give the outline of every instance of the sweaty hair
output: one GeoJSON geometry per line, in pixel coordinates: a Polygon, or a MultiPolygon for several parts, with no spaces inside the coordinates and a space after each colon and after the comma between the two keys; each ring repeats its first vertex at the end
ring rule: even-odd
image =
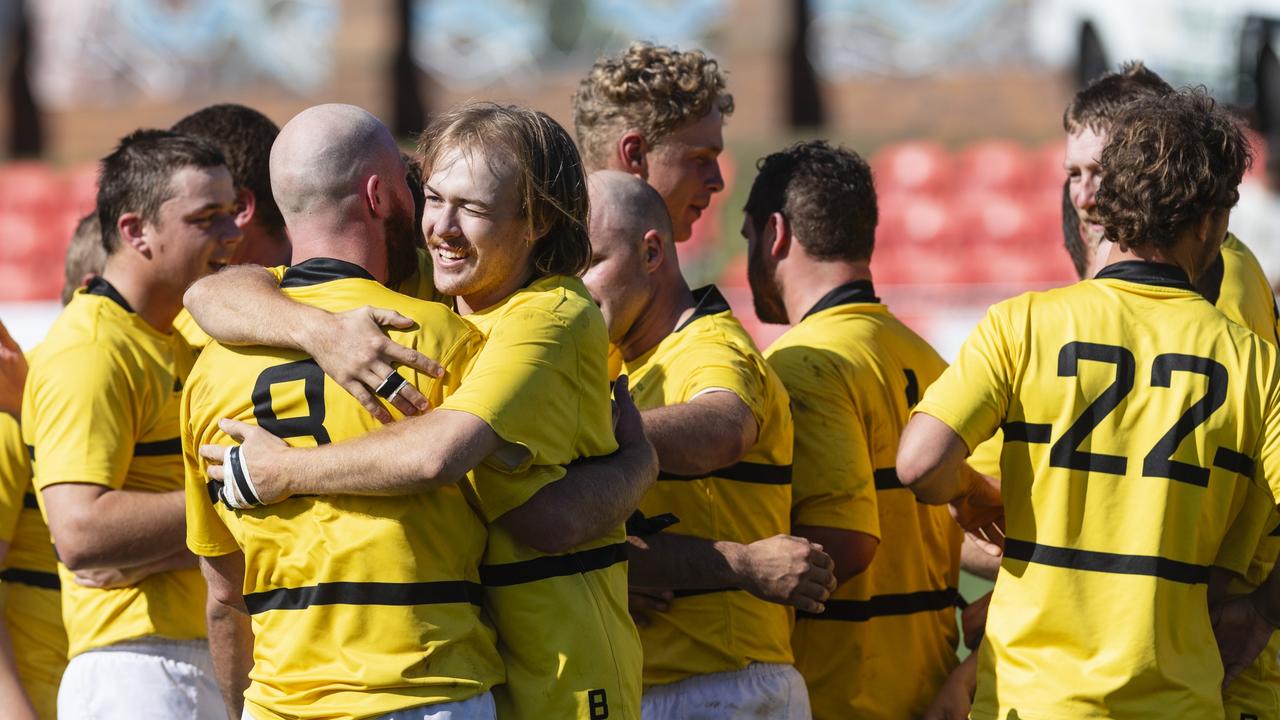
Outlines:
{"type": "Polygon", "coordinates": [[[502,105],[486,102],[470,102],[439,115],[421,135],[418,147],[424,178],[430,177],[434,163],[446,151],[482,152],[492,161],[500,159],[513,164],[518,174],[517,187],[521,216],[525,218],[534,237],[533,257],[535,268],[540,275],[580,275],[590,266],[591,248],[588,236],[588,194],[582,162],[572,139],[564,128],[546,114],[514,105],[502,105]]]}
{"type": "Polygon", "coordinates": [[[160,206],[173,197],[172,176],[185,167],[212,168],[225,165],[224,157],[214,145],[202,139],[165,130],[144,129],[135,131],[123,138],[115,149],[101,161],[97,205],[103,244],[109,256],[119,247],[117,220],[126,213],[137,213],[144,222],[155,222],[160,206]]]}
{"type": "Polygon", "coordinates": [[[716,61],[698,50],[680,52],[672,48],[644,43],[633,43],[622,55],[600,58],[581,82],[572,99],[576,134],[587,163],[594,169],[603,168],[618,137],[627,130],[636,130],[643,135],[650,146],[659,145],[668,134],[682,126],[701,119],[716,108],[727,118],[734,110],[733,96],[725,91],[725,78],[716,61]]]}
{"type": "Polygon", "coordinates": [[[425,209],[424,177],[421,165],[415,157],[402,152],[401,156],[406,168],[406,182],[413,197],[415,222],[414,229],[415,243],[418,248],[426,248],[425,236],[422,227],[422,221],[425,209]]]}
{"type": "Polygon", "coordinates": [[[786,217],[799,241],[809,255],[818,260],[866,261],[870,259],[874,246],[875,230],[878,220],[877,198],[869,165],[853,151],[818,140],[798,143],[763,158],[757,164],[758,173],[750,190],[745,209],[757,233],[761,232],[772,212],[780,212],[786,217]]]}
{"type": "Polygon", "coordinates": [[[80,287],[85,276],[89,274],[101,274],[106,260],[106,254],[102,238],[99,219],[96,212],[91,212],[80,219],[68,245],[64,265],[64,284],[61,295],[61,301],[64,306],[69,302],[75,290],[80,287]]]}
{"type": "Polygon", "coordinates": [[[1109,72],[1091,81],[1085,89],[1077,93],[1064,112],[1063,120],[1064,130],[1071,134],[1087,128],[1096,133],[1105,133],[1123,108],[1130,103],[1139,100],[1168,94],[1174,91],[1170,85],[1139,61],[1132,61],[1122,65],[1118,72],[1109,72]]]}
{"type": "Polygon", "coordinates": [[[246,188],[254,194],[256,204],[254,215],[269,233],[284,237],[284,221],[271,190],[269,167],[269,158],[272,145],[279,132],[279,127],[265,115],[246,106],[235,104],[219,104],[207,107],[185,117],[173,126],[173,131],[202,138],[211,142],[223,153],[236,186],[246,188]]]}
{"type": "Polygon", "coordinates": [[[1102,174],[1097,196],[1095,214],[1108,239],[1130,247],[1172,248],[1181,232],[1210,213],[1228,210],[1239,200],[1238,187],[1252,160],[1251,150],[1237,121],[1215,103],[1203,89],[1193,89],[1138,101],[1126,107],[1114,121],[1109,141],[1099,157],[1102,174]]]}
{"type": "Polygon", "coordinates": [[[1079,216],[1070,197],[1070,180],[1064,182],[1062,198],[1062,225],[1064,245],[1078,276],[1083,279],[1087,270],[1088,262],[1085,243],[1081,234],[1079,216]]]}

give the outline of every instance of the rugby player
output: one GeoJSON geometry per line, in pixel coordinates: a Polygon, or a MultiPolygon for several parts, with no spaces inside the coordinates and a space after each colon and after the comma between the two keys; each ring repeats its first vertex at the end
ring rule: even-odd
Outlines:
{"type": "Polygon", "coordinates": [[[132,718],[146,715],[221,719],[226,713],[214,680],[202,611],[206,588],[184,543],[184,522],[178,406],[183,381],[190,366],[191,350],[172,329],[186,286],[229,261],[242,235],[234,222],[235,196],[231,176],[220,153],[206,142],[166,131],[140,130],[126,137],[102,162],[97,205],[107,259],[101,276],[77,293],[32,355],[23,400],[22,431],[32,455],[35,486],[57,550],[70,658],[58,693],[58,714],[64,717],[132,718]],[[74,574],[101,568],[145,568],[150,575],[108,587],[88,587],[73,581],[74,574]]]}
{"type": "Polygon", "coordinates": [[[995,505],[991,485],[962,463],[973,447],[1003,427],[1002,488],[1007,536],[981,655],[973,718],[1024,716],[1222,717],[1222,666],[1212,639],[1208,602],[1211,576],[1217,589],[1225,572],[1244,573],[1271,508],[1252,492],[1280,470],[1274,443],[1280,433],[1280,399],[1274,347],[1215,310],[1193,286],[1217,258],[1250,152],[1239,126],[1200,91],[1186,91],[1141,100],[1120,110],[1101,156],[1102,177],[1093,214],[1113,244],[1097,277],[1059,290],[1023,295],[993,306],[952,365],[925,394],[904,431],[898,454],[899,479],[926,503],[966,501],[979,506],[995,505]]]}
{"type": "Polygon", "coordinates": [[[645,653],[643,718],[705,717],[716,702],[725,717],[759,714],[777,718],[809,718],[808,694],[792,663],[789,612],[779,602],[818,612],[834,584],[830,559],[817,544],[790,535],[792,429],[786,393],[714,285],[691,291],[681,274],[669,218],[661,196],[641,179],[626,173],[605,170],[590,176],[592,266],[583,279],[603,311],[611,342],[618,348],[648,435],[657,452],[661,471],[657,485],[644,497],[639,510],[647,519],[673,515],[679,521],[667,531],[632,523],[631,584],[674,591],[674,599],[639,623],[645,653]]]}
{"type": "MultiPolygon", "coordinates": [[[[474,103],[441,114],[420,140],[427,208],[423,218],[438,290],[456,296],[456,308],[485,334],[486,342],[463,387],[430,412],[356,439],[312,449],[290,449],[258,427],[228,422],[229,435],[243,440],[242,452],[260,500],[269,504],[297,494],[398,495],[449,485],[469,471],[465,493],[490,527],[481,578],[507,670],[507,683],[494,691],[500,716],[518,718],[639,717],[641,647],[626,607],[626,546],[623,525],[656,475],[656,458],[639,425],[620,422],[618,443],[611,432],[605,321],[577,276],[589,265],[586,185],[577,152],[566,132],[546,115],[513,106],[474,103]],[[588,458],[567,473],[565,466],[578,458],[588,458]]],[[[317,313],[281,295],[270,274],[249,268],[234,268],[211,278],[191,299],[209,302],[203,314],[236,316],[240,333],[290,340],[293,322],[312,322],[317,313]],[[244,328],[265,316],[268,327],[244,328]]],[[[214,445],[204,455],[216,463],[225,451],[214,445]]],[[[210,475],[221,481],[225,471],[214,465],[210,475]]],[[[375,388],[384,381],[365,378],[375,388]]]]}

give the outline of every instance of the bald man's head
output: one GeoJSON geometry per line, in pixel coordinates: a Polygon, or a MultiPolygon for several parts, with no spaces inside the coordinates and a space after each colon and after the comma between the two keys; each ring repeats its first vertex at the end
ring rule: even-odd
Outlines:
{"type": "Polygon", "coordinates": [[[270,172],[272,191],[287,222],[290,215],[333,209],[345,200],[360,197],[369,176],[377,175],[388,180],[403,182],[404,169],[399,150],[389,131],[374,115],[354,105],[327,104],[311,107],[298,114],[284,126],[272,147],[270,159],[270,172]]]}
{"type": "Polygon", "coordinates": [[[587,177],[591,210],[590,232],[594,251],[597,236],[604,240],[628,238],[637,245],[648,231],[656,231],[665,244],[674,242],[671,220],[661,195],[647,183],[632,174],[614,170],[600,170],[587,177]]]}

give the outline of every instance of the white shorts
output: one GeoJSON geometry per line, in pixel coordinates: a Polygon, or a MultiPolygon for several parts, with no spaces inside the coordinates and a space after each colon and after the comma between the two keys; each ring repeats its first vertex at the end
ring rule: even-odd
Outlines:
{"type": "Polygon", "coordinates": [[[226,720],[226,710],[216,682],[211,656],[206,640],[173,640],[155,637],[148,637],[87,651],[71,659],[63,675],[58,694],[57,715],[64,720],[170,720],[177,718],[196,720],[226,720]]]}
{"type": "Polygon", "coordinates": [[[792,665],[753,663],[742,670],[696,676],[670,684],[650,687],[642,696],[641,720],[730,720],[766,718],[770,720],[812,720],[807,689],[799,672],[792,665]]]}
{"type": "MultiPolygon", "coordinates": [[[[486,692],[480,695],[462,701],[410,708],[379,716],[372,720],[496,720],[496,710],[491,692],[486,692]]],[[[256,720],[246,708],[242,716],[242,720],[256,720]]]]}

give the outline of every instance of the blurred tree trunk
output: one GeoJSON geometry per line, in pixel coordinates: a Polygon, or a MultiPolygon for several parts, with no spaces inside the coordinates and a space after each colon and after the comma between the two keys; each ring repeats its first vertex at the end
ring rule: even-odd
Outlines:
{"type": "Polygon", "coordinates": [[[393,108],[392,131],[398,137],[411,137],[422,131],[426,124],[426,113],[419,82],[422,73],[414,61],[411,53],[413,26],[414,0],[396,0],[397,12],[397,46],[393,62],[392,75],[393,108]]]}
{"type": "Polygon", "coordinates": [[[792,38],[788,54],[789,72],[789,125],[795,129],[821,127],[826,121],[817,74],[809,58],[809,29],[811,22],[808,0],[792,0],[792,38]]]}
{"type": "Polygon", "coordinates": [[[16,5],[16,17],[12,27],[15,34],[15,59],[8,82],[8,105],[10,109],[9,140],[9,149],[11,157],[38,157],[43,152],[43,136],[40,114],[31,91],[29,76],[30,61],[33,46],[29,12],[25,2],[19,0],[16,5]]]}

